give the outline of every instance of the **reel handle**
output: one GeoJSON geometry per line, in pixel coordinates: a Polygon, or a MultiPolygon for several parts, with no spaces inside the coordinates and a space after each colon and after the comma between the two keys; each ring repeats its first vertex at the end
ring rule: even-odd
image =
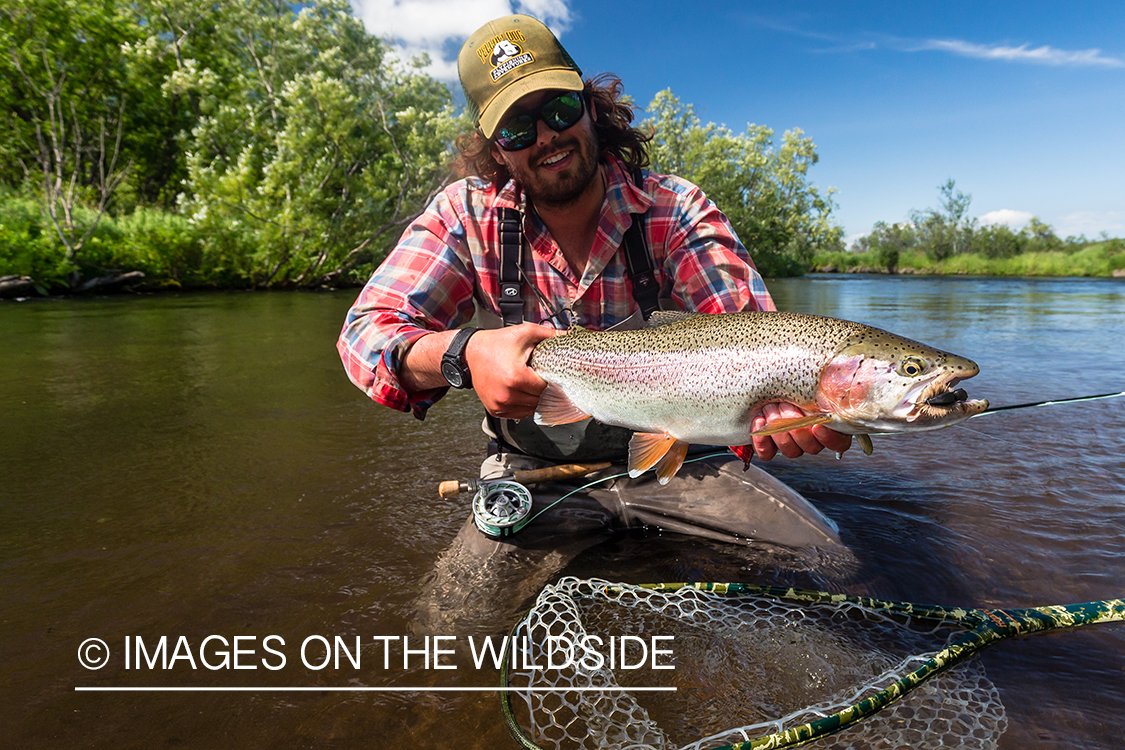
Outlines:
{"type": "MultiPolygon", "coordinates": [[[[518,471],[509,477],[503,477],[497,479],[508,479],[525,485],[548,481],[556,481],[580,477],[610,467],[612,462],[601,462],[592,464],[570,464],[546,467],[541,469],[518,471]]],[[[483,480],[470,480],[466,481],[452,480],[447,480],[440,483],[438,489],[439,495],[443,498],[453,497],[463,492],[475,491],[481,484],[483,480]]]]}

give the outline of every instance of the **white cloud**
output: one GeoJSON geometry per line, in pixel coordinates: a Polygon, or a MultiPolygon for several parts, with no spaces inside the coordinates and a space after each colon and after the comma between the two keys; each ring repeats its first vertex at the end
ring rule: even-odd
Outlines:
{"type": "Polygon", "coordinates": [[[1038,64],[1054,66],[1098,67],[1125,68],[1125,61],[1120,59],[1103,55],[1100,49],[1092,49],[1071,51],[1056,49],[1048,45],[1032,48],[1026,44],[1016,47],[1001,45],[983,45],[960,40],[927,40],[913,47],[911,51],[934,50],[943,51],[961,56],[979,59],[1038,64]]]}
{"type": "Polygon", "coordinates": [[[1061,237],[1083,235],[1091,239],[1097,239],[1103,231],[1111,237],[1125,237],[1125,211],[1082,211],[1068,214],[1062,217],[1053,223],[1057,235],[1061,237]]]}
{"type": "Polygon", "coordinates": [[[558,37],[567,30],[571,17],[569,0],[350,0],[352,8],[369,33],[394,40],[396,49],[404,60],[425,52],[433,61],[427,72],[438,79],[457,82],[456,59],[457,51],[468,36],[490,20],[515,13],[525,13],[543,20],[558,37]]]}
{"type": "MultiPolygon", "coordinates": [[[[1043,218],[1060,238],[1083,235],[1090,239],[1097,239],[1103,231],[1112,237],[1125,236],[1125,211],[1080,211],[1071,213],[1058,218],[1043,218]]],[[[1001,209],[986,213],[978,218],[980,225],[1005,225],[1014,230],[1020,230],[1029,223],[1033,216],[1030,212],[1008,209],[1001,209]]]]}
{"type": "Polygon", "coordinates": [[[1034,217],[1030,212],[1008,209],[1001,209],[988,212],[979,217],[978,220],[981,225],[1005,225],[1012,229],[1019,229],[1026,225],[1034,217]]]}

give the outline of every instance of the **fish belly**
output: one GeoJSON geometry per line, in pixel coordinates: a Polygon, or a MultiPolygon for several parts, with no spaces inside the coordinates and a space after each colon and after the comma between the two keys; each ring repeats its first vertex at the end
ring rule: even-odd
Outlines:
{"type": "Polygon", "coordinates": [[[809,378],[794,377],[796,370],[809,367],[794,362],[794,352],[785,346],[752,350],[732,349],[705,351],[622,353],[603,352],[596,360],[569,360],[566,367],[542,369],[539,374],[562,389],[574,405],[600,422],[624,427],[640,432],[669,434],[685,442],[722,445],[749,443],[752,419],[766,402],[782,400],[799,403],[811,400],[807,394],[809,378]]]}

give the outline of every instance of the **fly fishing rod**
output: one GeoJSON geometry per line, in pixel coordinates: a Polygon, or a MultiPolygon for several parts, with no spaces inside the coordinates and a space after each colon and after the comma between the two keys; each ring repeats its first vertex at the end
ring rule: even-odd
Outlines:
{"type": "Polygon", "coordinates": [[[1125,396],[1125,391],[1088,396],[1051,400],[1036,402],[995,407],[991,407],[975,415],[969,418],[974,418],[1003,411],[1035,407],[1056,405],[1060,404],[1100,400],[1125,396]]]}
{"type": "MultiPolygon", "coordinates": [[[[945,672],[1005,638],[1125,620],[1125,600],[1014,609],[982,609],[942,607],[772,586],[726,583],[629,584],[565,578],[546,588],[511,634],[526,653],[509,656],[502,669],[502,684],[526,702],[526,711],[514,711],[510,691],[502,694],[504,716],[510,732],[524,750],[567,747],[592,735],[602,747],[738,750],[793,747],[840,731],[886,711],[894,713],[873,730],[881,746],[918,746],[917,739],[945,723],[950,700],[934,686],[945,672]],[[642,706],[629,687],[637,678],[604,660],[596,664],[583,656],[556,668],[550,660],[562,642],[603,644],[606,631],[674,634],[675,672],[649,673],[648,679],[678,687],[677,709],[642,706]],[[801,693],[812,704],[794,711],[782,708],[781,693],[767,696],[776,671],[755,677],[741,672],[755,663],[742,660],[758,656],[796,663],[809,682],[820,682],[805,652],[812,643],[828,648],[840,640],[872,650],[858,656],[859,670],[832,663],[832,672],[846,672],[845,680],[817,698],[801,693]],[[875,672],[870,669],[881,646],[907,632],[902,651],[886,658],[875,672]],[[739,674],[716,674],[724,664],[714,653],[729,649],[739,652],[739,674]],[[778,642],[794,644],[791,651],[770,652],[778,642]],[[850,625],[856,628],[835,639],[825,636],[850,625]],[[784,638],[769,638],[769,628],[776,628],[784,638]],[[928,690],[936,693],[927,700],[914,698],[928,690]],[[906,707],[899,713],[891,706],[901,701],[906,707]],[[692,639],[702,640],[693,654],[692,639]]],[[[1006,723],[998,695],[982,674],[974,691],[957,685],[958,719],[967,740],[1002,732],[1006,723]]],[[[857,737],[849,734],[843,746],[853,747],[857,737]]],[[[868,721],[852,731],[866,731],[868,721]]]]}

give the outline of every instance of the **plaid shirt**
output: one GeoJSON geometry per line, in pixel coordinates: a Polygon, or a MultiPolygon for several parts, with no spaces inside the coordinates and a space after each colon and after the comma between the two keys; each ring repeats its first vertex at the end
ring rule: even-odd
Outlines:
{"type": "Polygon", "coordinates": [[[763,281],[724,215],[693,185],[678,178],[645,171],[644,190],[638,189],[623,164],[611,156],[605,164],[606,194],[594,243],[582,277],[576,277],[546,227],[526,205],[526,199],[515,181],[496,187],[474,177],[450,184],[405,231],[398,244],[374,273],[349,312],[337,346],[349,378],[375,401],[398,410],[412,410],[418,418],[448,390],[444,387],[411,394],[398,382],[397,371],[410,344],[428,333],[460,327],[472,319],[477,305],[499,317],[499,221],[497,207],[521,208],[524,218],[525,245],[523,271],[539,294],[524,288],[524,321],[563,327],[555,313],[565,309],[570,323],[601,331],[625,320],[639,309],[632,295],[623,253],[618,253],[633,213],[644,213],[644,234],[654,261],[662,298],[670,298],[682,309],[708,313],[776,309],[763,281]],[[544,306],[540,296],[555,308],[544,306]]]}

